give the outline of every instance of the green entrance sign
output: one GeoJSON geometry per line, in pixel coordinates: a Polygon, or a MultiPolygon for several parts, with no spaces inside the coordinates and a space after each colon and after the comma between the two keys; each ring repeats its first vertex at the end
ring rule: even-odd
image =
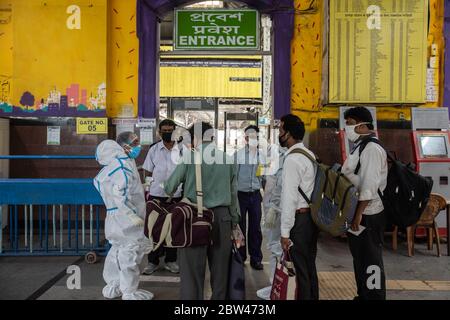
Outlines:
{"type": "Polygon", "coordinates": [[[232,10],[226,9],[221,10],[175,10],[174,46],[174,50],[259,50],[260,46],[260,36],[259,29],[260,21],[258,11],[249,9],[232,10]]]}

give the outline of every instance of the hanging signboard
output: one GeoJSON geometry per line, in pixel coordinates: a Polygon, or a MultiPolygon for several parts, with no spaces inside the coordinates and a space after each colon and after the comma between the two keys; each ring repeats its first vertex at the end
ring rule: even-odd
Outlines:
{"type": "Polygon", "coordinates": [[[137,127],[144,128],[152,128],[156,127],[156,119],[154,118],[144,119],[146,118],[140,118],[137,123],[137,127]]]}
{"type": "Polygon", "coordinates": [[[259,30],[260,22],[258,10],[245,9],[233,10],[224,9],[220,10],[180,10],[175,10],[175,20],[174,37],[175,41],[174,50],[212,50],[216,49],[223,50],[259,50],[260,46],[260,35],[259,30]]]}

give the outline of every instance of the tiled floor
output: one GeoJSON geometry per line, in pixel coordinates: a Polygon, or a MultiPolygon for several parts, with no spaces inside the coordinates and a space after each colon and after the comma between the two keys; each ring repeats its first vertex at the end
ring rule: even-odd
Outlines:
{"type": "MultiPolygon", "coordinates": [[[[319,272],[320,299],[325,300],[345,300],[352,299],[356,294],[356,286],[353,272],[319,272]]],[[[446,294],[450,299],[450,281],[430,281],[408,280],[387,280],[386,287],[388,291],[439,291],[446,294]]]]}

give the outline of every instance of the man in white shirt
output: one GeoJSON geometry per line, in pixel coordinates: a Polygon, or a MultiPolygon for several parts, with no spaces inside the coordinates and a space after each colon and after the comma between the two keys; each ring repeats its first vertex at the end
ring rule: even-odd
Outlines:
{"type": "Polygon", "coordinates": [[[356,144],[342,168],[342,172],[359,190],[359,201],[351,228],[355,232],[359,232],[362,225],[365,229],[358,235],[348,233],[349,246],[353,257],[354,270],[358,295],[355,300],[386,300],[386,292],[385,277],[382,254],[385,220],[383,203],[378,193],[386,189],[388,168],[386,151],[378,144],[374,142],[366,142],[371,138],[375,138],[372,115],[369,110],[363,107],[356,107],[346,111],[344,117],[346,121],[346,134],[348,139],[356,144]],[[368,281],[370,276],[375,281],[368,281]]]}
{"type": "MultiPolygon", "coordinates": [[[[180,157],[180,151],[178,145],[173,139],[173,133],[177,125],[171,119],[165,119],[159,123],[159,134],[162,140],[151,146],[148,152],[147,156],[143,165],[143,169],[152,177],[149,194],[145,195],[150,199],[159,200],[163,206],[167,206],[180,201],[182,196],[181,186],[170,199],[161,186],[161,184],[169,178],[175,169],[177,162],[180,157]]],[[[143,272],[146,274],[151,274],[159,269],[159,258],[165,254],[165,268],[173,273],[179,273],[179,267],[177,263],[177,248],[165,248],[161,246],[155,251],[151,252],[148,256],[148,265],[143,272]]]]}
{"type": "Polygon", "coordinates": [[[279,132],[279,141],[281,146],[288,148],[283,165],[281,203],[281,244],[284,251],[288,251],[295,267],[297,279],[297,294],[296,296],[298,300],[319,300],[319,295],[318,280],[316,266],[315,262],[317,253],[317,245],[318,229],[312,220],[311,213],[308,202],[299,191],[299,186],[308,198],[310,198],[314,187],[315,175],[315,165],[304,155],[296,153],[291,153],[296,149],[302,149],[314,157],[314,154],[304,146],[303,141],[305,130],[304,124],[299,117],[290,114],[281,118],[279,132]]]}

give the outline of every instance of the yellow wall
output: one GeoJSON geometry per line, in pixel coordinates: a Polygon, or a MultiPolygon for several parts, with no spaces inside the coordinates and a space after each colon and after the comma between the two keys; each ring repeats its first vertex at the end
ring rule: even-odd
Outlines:
{"type": "Polygon", "coordinates": [[[19,107],[22,94],[26,91],[30,91],[35,97],[37,102],[48,97],[50,90],[55,88],[64,95],[71,84],[79,84],[81,89],[87,90],[87,100],[91,95],[95,97],[98,93],[98,88],[106,83],[106,45],[106,0],[48,0],[44,3],[39,0],[13,0],[13,14],[14,18],[13,29],[14,42],[13,61],[14,79],[13,104],[19,107]],[[67,27],[66,22],[70,15],[66,9],[73,4],[79,5],[81,12],[81,28],[72,30],[67,27]]]}
{"type": "MultiPolygon", "coordinates": [[[[292,59],[291,63],[292,67],[292,112],[300,116],[309,128],[312,120],[317,118],[316,112],[320,110],[321,81],[322,71],[322,52],[323,30],[322,32],[323,17],[322,12],[323,0],[317,0],[317,11],[306,14],[295,14],[295,25],[294,38],[292,42],[292,59]]],[[[299,10],[306,10],[309,6],[310,1],[305,1],[295,0],[295,7],[299,10]]]]}
{"type": "Polygon", "coordinates": [[[124,0],[108,0],[108,97],[108,107],[107,112],[109,117],[116,117],[121,115],[121,105],[132,104],[134,109],[134,115],[137,116],[138,85],[139,42],[136,33],[136,1],[124,0]]]}
{"type": "MultiPolygon", "coordinates": [[[[304,121],[310,131],[316,129],[318,125],[318,120],[322,118],[338,118],[338,108],[335,106],[324,106],[320,104],[321,88],[321,79],[323,75],[322,50],[322,44],[324,33],[324,0],[315,0],[318,7],[316,12],[307,14],[301,13],[297,13],[295,17],[295,31],[292,43],[292,112],[300,116],[304,121]]],[[[432,43],[436,43],[439,45],[440,55],[441,71],[439,76],[441,81],[440,90],[441,97],[439,103],[429,103],[425,106],[434,107],[442,105],[443,83],[443,50],[444,46],[443,29],[444,3],[442,0],[430,0],[430,30],[428,39],[430,48],[432,43]]],[[[397,120],[401,118],[410,119],[410,106],[394,106],[384,107],[380,106],[377,110],[377,116],[379,120],[397,120]]],[[[310,1],[300,0],[295,0],[295,7],[299,10],[303,10],[308,8],[310,1]]]]}
{"type": "MultiPolygon", "coordinates": [[[[12,89],[11,84],[12,86],[12,76],[13,72],[12,68],[13,64],[13,39],[12,16],[12,12],[4,11],[0,11],[0,19],[2,23],[0,23],[0,101],[10,102],[10,93],[12,89]]],[[[11,4],[9,0],[0,0],[0,9],[11,9],[11,4]]]]}
{"type": "MultiPolygon", "coordinates": [[[[322,68],[323,14],[323,0],[315,0],[319,7],[317,12],[312,14],[297,14],[295,18],[295,32],[292,47],[292,110],[303,118],[311,130],[317,127],[318,118],[338,118],[338,112],[335,106],[320,106],[322,68]]],[[[139,44],[136,34],[136,1],[108,0],[107,14],[108,18],[107,31],[108,35],[107,80],[108,116],[113,117],[120,115],[120,105],[132,103],[137,115],[138,61],[139,44]]],[[[430,28],[429,43],[439,43],[441,67],[443,59],[443,25],[444,5],[442,0],[430,0],[430,28]]],[[[12,24],[6,25],[0,24],[0,75],[12,75],[12,61],[10,48],[12,41],[12,24]]],[[[379,119],[399,119],[402,113],[408,120],[410,117],[409,106],[391,107],[379,107],[378,112],[379,119]]],[[[295,0],[295,7],[299,10],[306,9],[311,1],[295,0]]],[[[441,102],[427,105],[431,106],[442,106],[443,72],[440,76],[441,102]]],[[[27,2],[30,0],[0,0],[0,6],[12,3],[27,2]]],[[[34,28],[40,27],[42,32],[42,22],[39,22],[34,28]]],[[[36,48],[27,48],[31,55],[36,48]]],[[[46,3],[60,2],[60,0],[50,0],[46,3]]],[[[162,76],[169,78],[170,74],[162,76]]],[[[92,73],[92,69],[87,71],[92,73]]]]}
{"type": "MultiPolygon", "coordinates": [[[[81,62],[67,70],[61,66],[74,64],[63,60],[69,51],[75,50],[68,58],[79,57],[83,61],[85,57],[80,57],[82,52],[92,53],[91,48],[87,50],[85,40],[79,45],[72,45],[81,41],[68,37],[77,31],[70,31],[59,25],[68,17],[65,11],[69,0],[50,0],[44,8],[42,1],[35,0],[1,0],[0,4],[14,4],[16,15],[21,18],[14,28],[14,33],[18,39],[15,54],[14,72],[16,76],[15,82],[14,104],[18,105],[22,92],[29,90],[39,99],[47,95],[52,86],[57,86],[61,91],[72,81],[89,78],[107,73],[107,113],[109,117],[121,117],[123,105],[133,105],[134,115],[137,116],[139,43],[136,33],[136,1],[107,0],[107,24],[98,19],[88,15],[86,10],[82,7],[82,24],[90,24],[101,32],[107,32],[107,54],[97,59],[94,65],[81,62]],[[38,33],[34,31],[35,25],[42,25],[42,20],[46,20],[46,27],[38,33]],[[49,40],[56,38],[60,39],[56,43],[49,40]],[[61,46],[65,50],[61,54],[61,46]],[[65,37],[60,37],[62,31],[65,37]],[[35,75],[41,73],[41,78],[35,75]],[[48,79],[53,79],[50,85],[48,79]],[[37,53],[47,52],[45,55],[37,53]],[[30,22],[25,24],[21,21],[30,22]]],[[[261,78],[261,70],[254,68],[169,68],[163,67],[160,72],[161,84],[161,96],[181,96],[238,97],[261,98],[261,82],[230,82],[229,77],[254,77],[261,78]]],[[[0,25],[1,30],[8,28],[0,42],[1,47],[0,56],[0,74],[11,75],[13,71],[12,50],[13,29],[11,25],[0,25]]],[[[90,34],[89,43],[96,45],[104,40],[90,34]]],[[[76,3],[85,6],[92,2],[87,0],[77,0],[76,3]]]]}

